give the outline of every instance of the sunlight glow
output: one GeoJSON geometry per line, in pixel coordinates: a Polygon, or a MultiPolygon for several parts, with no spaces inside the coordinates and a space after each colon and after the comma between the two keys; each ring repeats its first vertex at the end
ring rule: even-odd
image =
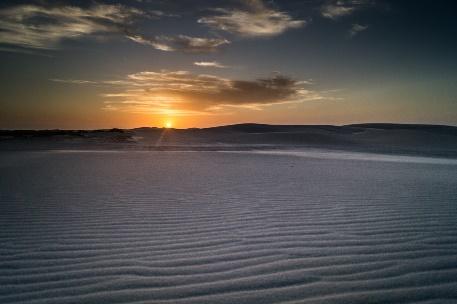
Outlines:
{"type": "Polygon", "coordinates": [[[165,124],[165,128],[172,128],[173,125],[171,121],[166,121],[165,124]]]}

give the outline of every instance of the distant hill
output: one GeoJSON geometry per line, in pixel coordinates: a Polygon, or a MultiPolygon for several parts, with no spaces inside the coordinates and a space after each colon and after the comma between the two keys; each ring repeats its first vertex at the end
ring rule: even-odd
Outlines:
{"type": "Polygon", "coordinates": [[[354,124],[343,126],[346,127],[354,127],[370,129],[394,130],[411,130],[431,132],[436,133],[453,135],[457,136],[457,127],[445,125],[439,125],[417,124],[402,124],[380,123],[366,123],[362,124],[354,124]]]}
{"type": "Polygon", "coordinates": [[[151,128],[147,127],[123,130],[119,129],[95,130],[6,130],[0,131],[0,150],[11,149],[95,149],[172,150],[228,150],[265,149],[291,149],[314,148],[365,151],[369,152],[432,155],[451,157],[457,157],[457,127],[442,125],[369,123],[346,125],[342,126],[322,125],[275,125],[247,123],[206,128],[178,129],[151,128]]]}

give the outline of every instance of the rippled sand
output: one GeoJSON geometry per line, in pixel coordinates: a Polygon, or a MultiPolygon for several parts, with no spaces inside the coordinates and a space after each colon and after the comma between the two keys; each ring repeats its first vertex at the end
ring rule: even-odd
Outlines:
{"type": "Polygon", "coordinates": [[[328,303],[457,303],[457,166],[455,161],[387,157],[308,153],[136,152],[55,152],[1,152],[0,164],[0,303],[328,303]]]}

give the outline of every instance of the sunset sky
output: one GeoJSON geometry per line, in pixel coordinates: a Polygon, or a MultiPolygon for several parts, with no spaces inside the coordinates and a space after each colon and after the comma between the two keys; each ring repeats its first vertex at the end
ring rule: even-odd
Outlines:
{"type": "Polygon", "coordinates": [[[229,1],[201,0],[73,1],[0,1],[0,129],[55,129],[130,128],[144,126],[164,126],[167,122],[178,128],[201,127],[246,122],[281,124],[343,124],[365,122],[431,123],[457,125],[457,6],[454,1],[339,0],[229,1]]]}

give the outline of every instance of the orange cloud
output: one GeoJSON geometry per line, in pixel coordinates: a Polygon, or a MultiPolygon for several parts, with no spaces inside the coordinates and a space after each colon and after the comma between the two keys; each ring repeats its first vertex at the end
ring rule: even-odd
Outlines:
{"type": "MultiPolygon", "coordinates": [[[[162,70],[157,72],[153,71],[145,71],[127,75],[124,80],[116,81],[101,81],[94,84],[104,85],[111,91],[101,94],[105,98],[104,109],[114,111],[124,111],[138,113],[145,113],[177,116],[227,114],[238,108],[245,108],[260,110],[264,107],[275,104],[294,103],[314,100],[335,99],[326,93],[310,89],[311,84],[306,81],[298,81],[286,76],[277,74],[272,77],[253,80],[234,80],[213,75],[203,74],[194,74],[187,71],[174,71],[162,70]]],[[[73,84],[93,84],[94,82],[82,80],[64,80],[58,79],[53,81],[66,82],[73,84]]]]}

